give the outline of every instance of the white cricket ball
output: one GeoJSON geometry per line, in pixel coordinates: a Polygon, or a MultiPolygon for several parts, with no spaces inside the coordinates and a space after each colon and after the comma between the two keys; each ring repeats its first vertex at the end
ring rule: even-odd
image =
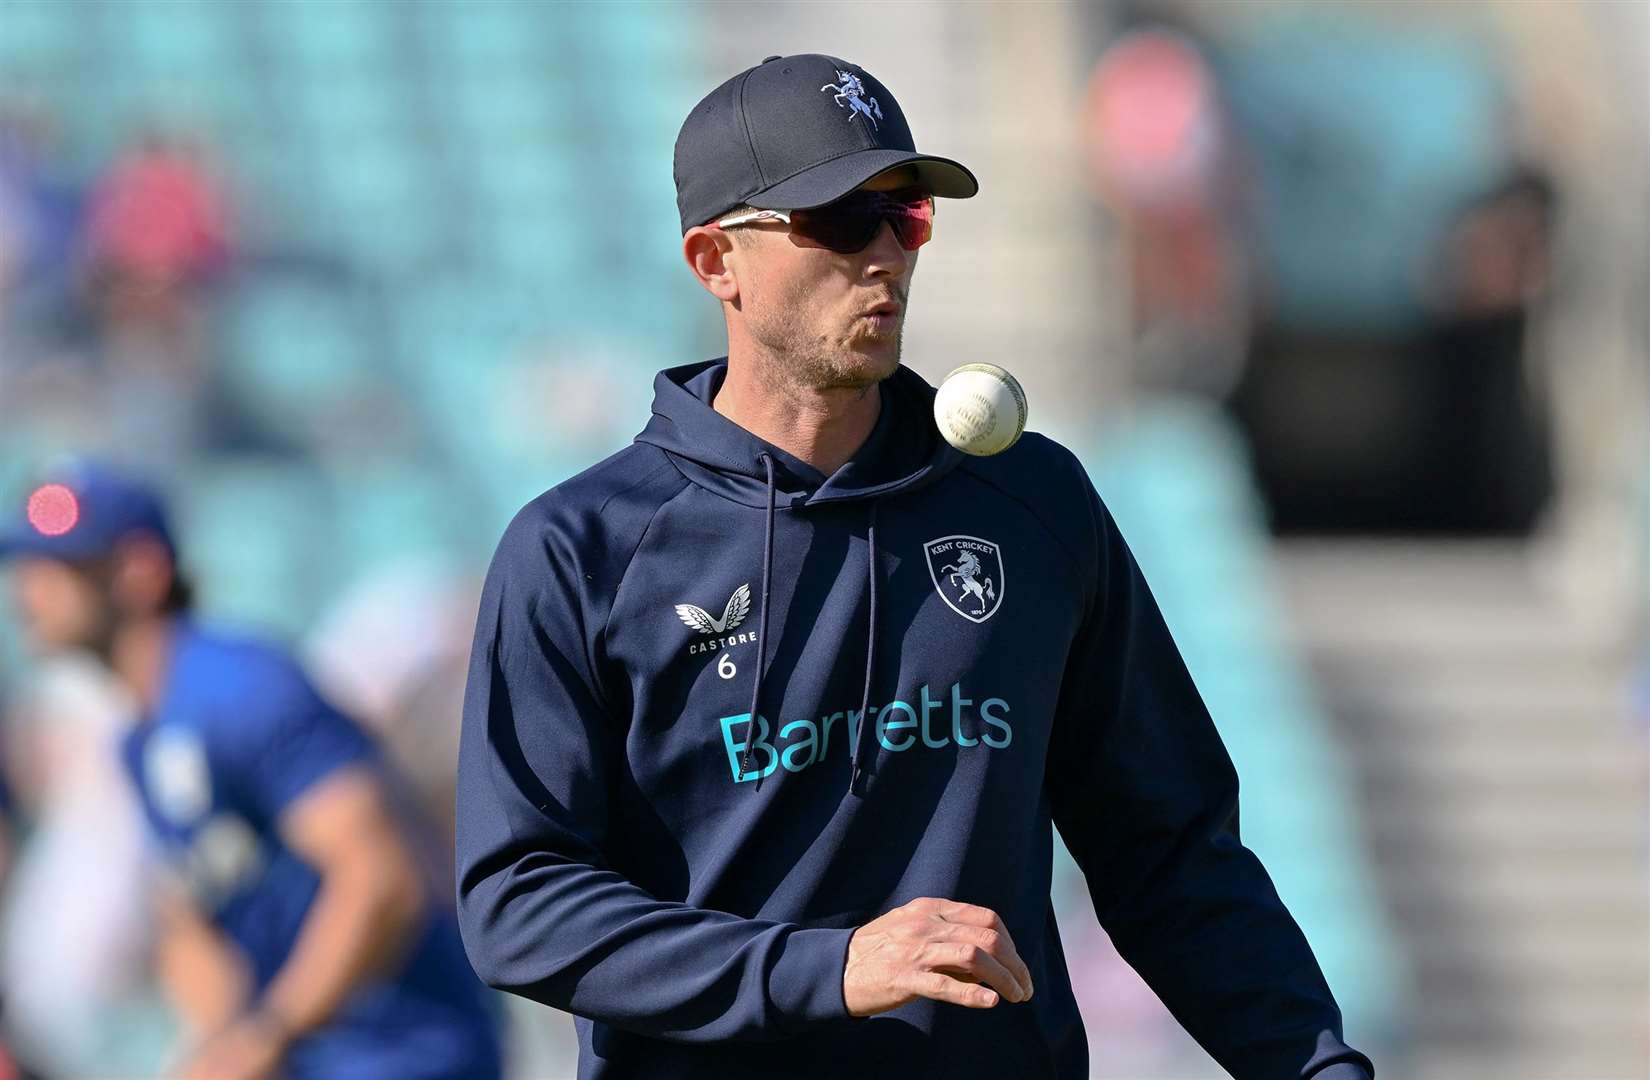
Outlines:
{"type": "Polygon", "coordinates": [[[939,386],[934,405],[935,421],[941,433],[952,446],[965,453],[977,456],[995,455],[1011,447],[1023,432],[1027,418],[1027,403],[1022,387],[1008,371],[992,363],[973,363],[961,366],[950,372],[939,386]]]}

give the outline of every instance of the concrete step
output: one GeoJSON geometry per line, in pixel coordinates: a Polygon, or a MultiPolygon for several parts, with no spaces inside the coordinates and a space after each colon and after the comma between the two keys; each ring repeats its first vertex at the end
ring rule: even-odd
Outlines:
{"type": "Polygon", "coordinates": [[[1411,1063],[1404,1080],[1650,1080],[1650,1055],[1626,1048],[1582,1044],[1555,1050],[1533,1047],[1509,1050],[1506,1057],[1490,1054],[1477,1047],[1429,1049],[1411,1063]]]}
{"type": "Polygon", "coordinates": [[[1419,849],[1421,858],[1455,860],[1479,855],[1503,857],[1537,856],[1560,866],[1601,856],[1642,861],[1650,850],[1650,824],[1635,805],[1624,806],[1613,794],[1608,798],[1553,805],[1513,804],[1465,797],[1414,799],[1392,804],[1366,818],[1366,827],[1376,848],[1401,854],[1419,849]]]}
{"type": "Polygon", "coordinates": [[[1541,665],[1573,662],[1587,664],[1616,655],[1622,645],[1612,629],[1569,614],[1544,592],[1522,545],[1487,542],[1336,543],[1292,542],[1278,548],[1276,578],[1286,597],[1297,637],[1325,656],[1354,655],[1361,664],[1379,665],[1406,659],[1423,666],[1469,667],[1518,659],[1541,665]]]}
{"type": "Polygon", "coordinates": [[[1604,988],[1588,993],[1582,989],[1500,986],[1486,990],[1482,978],[1458,981],[1416,981],[1417,994],[1428,1003],[1420,1015],[1412,1018],[1411,1027],[1422,1045],[1456,1039],[1472,1039],[1483,1044],[1495,1045],[1495,1037],[1514,1034],[1525,1044],[1555,1046],[1597,1044],[1620,1050],[1650,1042],[1643,1006],[1643,988],[1604,988]]]}
{"type": "Polygon", "coordinates": [[[1366,758],[1378,766],[1408,763],[1418,755],[1424,760],[1449,760],[1461,755],[1477,757],[1497,765],[1508,760],[1546,760],[1557,769],[1567,769],[1609,758],[1615,759],[1611,775],[1633,777],[1636,771],[1650,777],[1650,741],[1641,742],[1620,730],[1610,730],[1594,724],[1576,724],[1570,731],[1552,730],[1557,725],[1458,724],[1411,721],[1407,723],[1396,718],[1368,722],[1355,729],[1349,727],[1339,742],[1359,755],[1360,766],[1366,758]]]}
{"type": "MultiPolygon", "coordinates": [[[[1401,618],[1398,609],[1353,612],[1330,608],[1319,614],[1296,612],[1292,638],[1298,643],[1307,643],[1328,662],[1355,655],[1378,671],[1391,669],[1424,672],[1448,666],[1489,672],[1513,670],[1526,665],[1582,666],[1600,663],[1618,664],[1619,639],[1602,636],[1589,627],[1556,627],[1538,618],[1499,611],[1457,611],[1448,617],[1401,618]],[[1366,625],[1350,621],[1367,617],[1374,621],[1366,625]]],[[[1447,607],[1450,599],[1440,596],[1436,604],[1447,607]]]]}
{"type": "Polygon", "coordinates": [[[1496,914],[1528,913],[1535,917],[1564,901],[1600,907],[1613,903],[1630,912],[1637,912],[1650,926],[1650,903],[1645,900],[1645,880],[1642,866],[1624,858],[1571,858],[1551,865],[1539,858],[1499,859],[1492,866],[1481,860],[1442,858],[1422,860],[1395,858],[1388,853],[1379,859],[1380,872],[1392,878],[1391,897],[1406,904],[1433,894],[1457,902],[1496,903],[1511,892],[1527,898],[1523,908],[1498,908],[1496,914]]]}
{"type": "Polygon", "coordinates": [[[1650,756],[1645,747],[1595,731],[1590,734],[1581,732],[1559,747],[1510,739],[1463,740],[1459,739],[1394,740],[1385,746],[1387,763],[1415,770],[1423,778],[1431,778],[1436,770],[1450,774],[1483,774],[1493,787],[1509,784],[1520,787],[1531,781],[1557,782],[1569,778],[1593,779],[1601,787],[1621,782],[1629,789],[1650,790],[1650,756]]]}
{"type": "Polygon", "coordinates": [[[1373,783],[1410,777],[1410,787],[1419,794],[1446,793],[1464,784],[1480,785],[1485,798],[1503,800],[1510,791],[1530,800],[1580,787],[1600,795],[1627,798],[1626,808],[1645,805],[1642,793],[1650,790],[1650,758],[1615,744],[1575,746],[1563,754],[1544,754],[1515,745],[1484,745],[1477,756],[1446,744],[1433,745],[1417,741],[1383,748],[1372,756],[1370,779],[1373,783]]]}
{"type": "Polygon", "coordinates": [[[1414,928],[1409,938],[1430,969],[1499,970],[1522,982],[1584,981],[1581,974],[1597,973],[1597,984],[1646,992],[1650,990],[1650,935],[1623,936],[1579,928],[1532,934],[1510,928],[1505,932],[1487,935],[1467,934],[1444,927],[1414,928]]]}
{"type": "Polygon", "coordinates": [[[1401,670],[1378,671],[1362,665],[1356,673],[1334,673],[1336,692],[1350,699],[1389,707],[1392,718],[1402,723],[1493,728],[1505,724],[1511,730],[1523,730],[1522,723],[1544,718],[1550,728],[1564,732],[1579,723],[1630,736],[1631,674],[1614,663],[1600,665],[1508,669],[1505,664],[1486,671],[1464,671],[1454,665],[1446,670],[1419,672],[1408,666],[1401,670]]]}
{"type": "Polygon", "coordinates": [[[1608,629],[1570,615],[1544,594],[1524,547],[1516,542],[1334,542],[1284,544],[1277,562],[1294,629],[1361,784],[1367,834],[1379,866],[1392,920],[1410,947],[1413,1008],[1407,1032],[1417,1050],[1402,1075],[1430,1080],[1650,1080],[1650,814],[1650,748],[1632,725],[1628,685],[1635,658],[1608,629]]]}
{"type": "Polygon", "coordinates": [[[1643,914],[1647,908],[1644,867],[1628,861],[1576,864],[1557,872],[1536,862],[1501,862],[1484,860],[1450,866],[1449,862],[1420,863],[1405,872],[1391,866],[1391,892],[1395,900],[1404,900],[1438,891],[1471,898],[1475,904],[1494,905],[1496,911],[1508,915],[1531,915],[1570,905],[1578,919],[1581,915],[1618,909],[1643,914]]]}

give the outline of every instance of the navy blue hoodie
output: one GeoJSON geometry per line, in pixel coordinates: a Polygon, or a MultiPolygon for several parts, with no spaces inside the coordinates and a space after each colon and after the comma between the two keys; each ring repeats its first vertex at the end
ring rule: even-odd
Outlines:
{"type": "Polygon", "coordinates": [[[633,445],[526,505],[501,539],[484,588],[466,696],[458,780],[458,890],[462,932],[472,961],[486,982],[575,1014],[582,1077],[1087,1077],[1087,1047],[1050,903],[1053,826],[1083,868],[1099,918],[1124,956],[1219,1063],[1238,1078],[1355,1080],[1374,1070],[1342,1041],[1340,1014],[1310,949],[1257,859],[1238,841],[1236,773],[1130,552],[1079,463],[1062,447],[1031,432],[1000,456],[967,459],[940,440],[931,421],[933,388],[905,367],[883,384],[880,420],[855,458],[829,477],[723,418],[709,404],[727,368],[719,360],[661,372],[651,420],[633,445]],[[1034,978],[1033,998],[980,1011],[923,999],[869,1019],[847,1015],[841,981],[853,929],[925,895],[982,905],[999,913],[1034,978]]]}

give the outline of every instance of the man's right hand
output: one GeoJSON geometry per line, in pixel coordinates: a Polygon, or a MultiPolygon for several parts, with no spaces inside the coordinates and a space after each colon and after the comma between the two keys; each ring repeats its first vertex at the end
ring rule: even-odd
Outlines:
{"type": "Polygon", "coordinates": [[[863,1018],[890,1010],[922,997],[977,1008],[991,1008],[1001,997],[1016,1003],[1030,998],[1033,988],[1029,970],[1020,958],[1006,928],[996,913],[984,907],[935,898],[919,898],[884,914],[856,930],[849,943],[843,986],[844,998],[850,1015],[863,1018]]]}

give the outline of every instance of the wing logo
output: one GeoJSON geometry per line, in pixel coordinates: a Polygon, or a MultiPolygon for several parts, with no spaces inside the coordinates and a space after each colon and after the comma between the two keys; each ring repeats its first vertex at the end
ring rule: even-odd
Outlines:
{"type": "Polygon", "coordinates": [[[704,634],[713,635],[722,635],[738,627],[748,615],[751,601],[749,583],[737,587],[728,600],[721,618],[717,619],[704,609],[696,605],[683,603],[675,605],[675,612],[685,625],[704,634]]]}

